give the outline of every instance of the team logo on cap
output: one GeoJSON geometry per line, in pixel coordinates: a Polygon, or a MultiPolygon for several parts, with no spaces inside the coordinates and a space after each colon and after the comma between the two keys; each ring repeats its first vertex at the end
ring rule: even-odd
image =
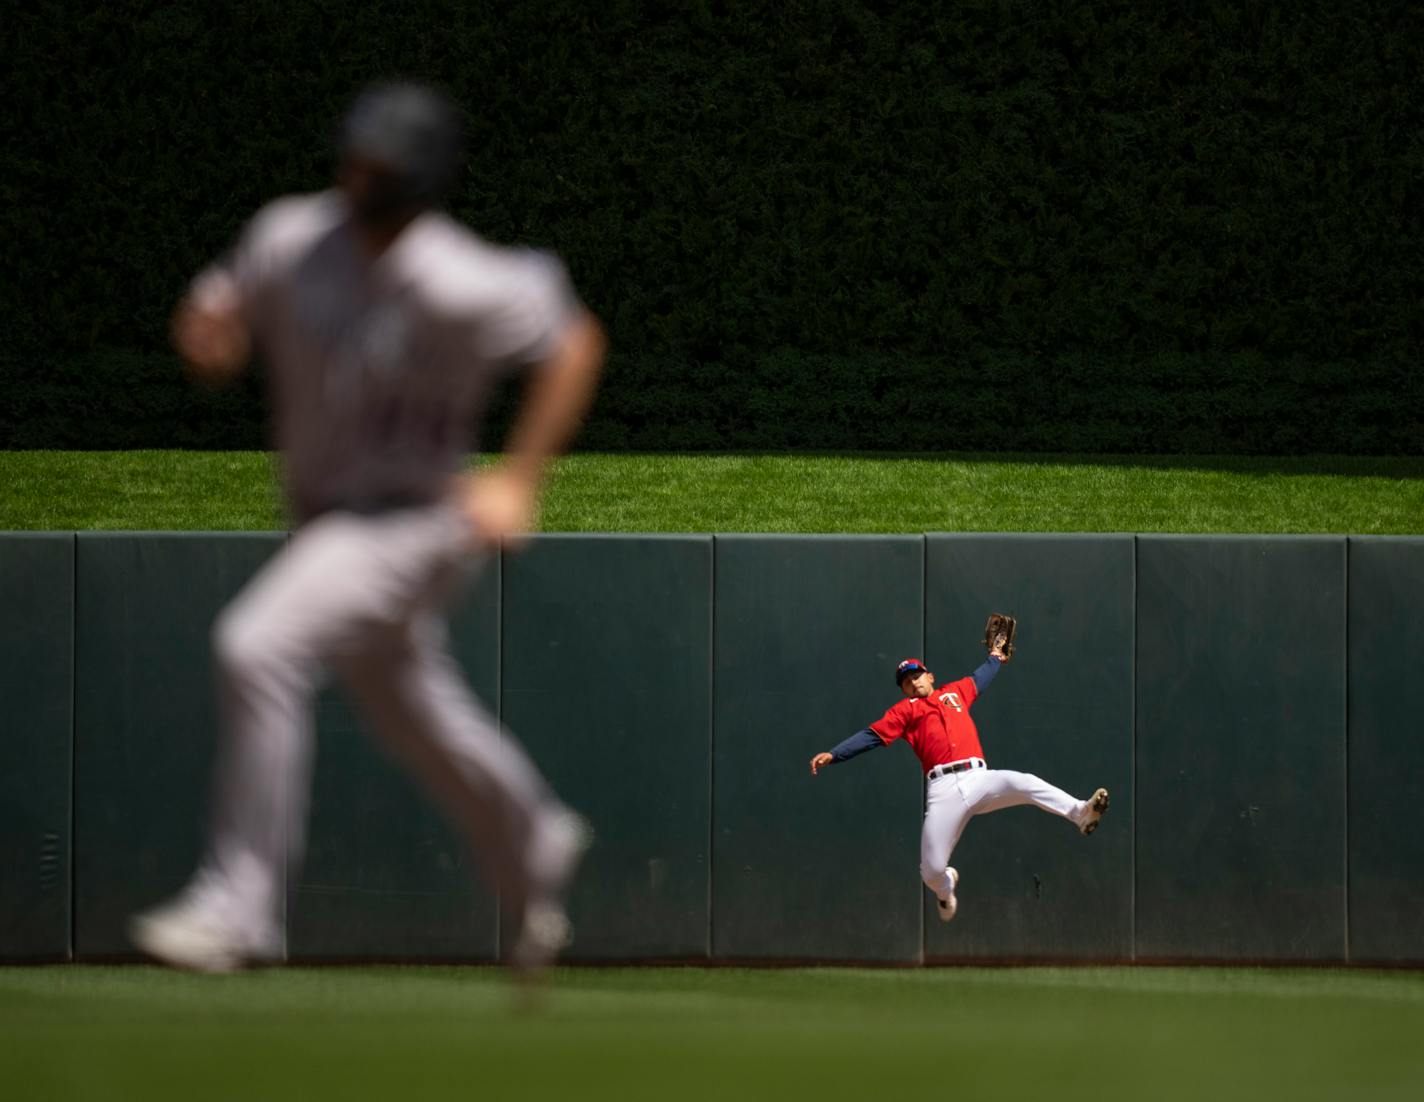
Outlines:
{"type": "Polygon", "coordinates": [[[908,658],[901,661],[896,668],[896,681],[897,685],[902,681],[907,674],[918,671],[924,671],[926,668],[920,659],[908,658]]]}

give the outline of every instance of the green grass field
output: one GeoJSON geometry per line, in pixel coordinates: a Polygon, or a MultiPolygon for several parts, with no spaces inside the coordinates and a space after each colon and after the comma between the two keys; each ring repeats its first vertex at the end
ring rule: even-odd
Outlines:
{"type": "MultiPolygon", "coordinates": [[[[995,531],[1083,531],[1403,534],[1424,532],[1424,457],[1302,458],[889,455],[575,455],[557,462],[545,496],[541,527],[547,531],[844,532],[995,531]]],[[[149,452],[0,452],[0,530],[246,530],[284,527],[269,460],[265,453],[149,452]]]]}
{"type": "Polygon", "coordinates": [[[0,1080],[6,1098],[21,1100],[543,1099],[696,1100],[961,1098],[966,1099],[1417,1099],[1424,1096],[1424,974],[1405,972],[1156,968],[712,969],[562,969],[538,1012],[515,1012],[504,977],[492,968],[422,967],[289,969],[207,979],[141,967],[59,966],[0,969],[0,1080]]]}

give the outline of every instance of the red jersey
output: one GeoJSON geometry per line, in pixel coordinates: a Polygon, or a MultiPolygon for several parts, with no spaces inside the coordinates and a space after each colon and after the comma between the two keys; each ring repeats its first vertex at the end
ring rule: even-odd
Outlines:
{"type": "Polygon", "coordinates": [[[904,698],[890,709],[869,728],[887,745],[901,738],[906,740],[919,758],[925,773],[937,765],[983,756],[976,727],[969,713],[979,691],[972,677],[967,677],[944,686],[937,686],[927,698],[904,698]]]}

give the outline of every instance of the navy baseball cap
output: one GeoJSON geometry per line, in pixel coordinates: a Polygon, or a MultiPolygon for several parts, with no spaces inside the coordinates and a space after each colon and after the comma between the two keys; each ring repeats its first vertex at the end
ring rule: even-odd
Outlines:
{"type": "Polygon", "coordinates": [[[918,675],[923,672],[927,672],[927,669],[920,659],[908,658],[900,661],[896,668],[895,679],[897,687],[901,685],[905,678],[918,675]]]}

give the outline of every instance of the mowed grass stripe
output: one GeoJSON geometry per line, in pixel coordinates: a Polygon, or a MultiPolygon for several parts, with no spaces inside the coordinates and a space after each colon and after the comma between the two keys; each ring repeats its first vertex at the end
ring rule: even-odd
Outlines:
{"type": "Polygon", "coordinates": [[[1424,1056],[1415,1042],[1424,1026],[1424,974],[1406,972],[1220,968],[814,969],[585,968],[560,970],[539,1013],[515,1011],[505,977],[492,968],[430,967],[286,969],[207,979],[142,968],[60,967],[0,970],[0,1064],[16,1097],[145,1099],[452,1098],[727,1099],[961,1097],[987,1099],[1055,1096],[1190,1099],[1204,1097],[1417,1098],[1424,1089],[1424,1056]]]}
{"type": "MultiPolygon", "coordinates": [[[[556,461],[544,499],[540,525],[545,531],[863,533],[941,531],[1414,534],[1424,531],[1424,457],[1305,458],[863,455],[571,455],[556,461]]],[[[272,458],[266,452],[0,452],[0,530],[258,530],[284,527],[272,458]]]]}

